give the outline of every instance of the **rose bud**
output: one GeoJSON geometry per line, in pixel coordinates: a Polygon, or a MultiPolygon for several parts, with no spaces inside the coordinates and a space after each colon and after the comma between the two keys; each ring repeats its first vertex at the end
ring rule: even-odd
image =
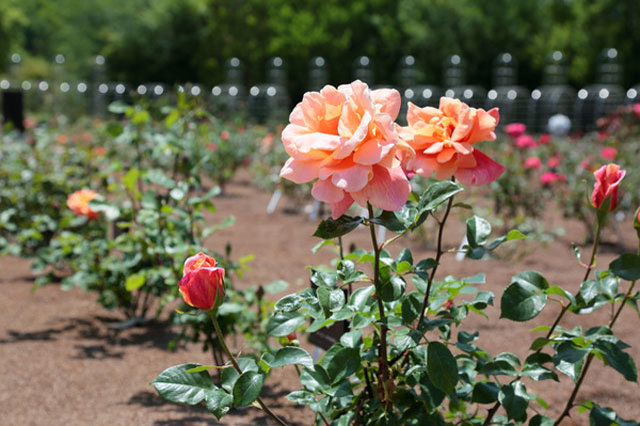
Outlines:
{"type": "Polygon", "coordinates": [[[296,338],[295,332],[294,334],[293,332],[286,336],[286,337],[289,342],[292,342],[297,339],[296,338]]]}
{"type": "Polygon", "coordinates": [[[185,302],[189,305],[204,310],[209,310],[220,305],[225,296],[224,287],[224,278],[225,272],[223,268],[217,267],[215,259],[200,252],[194,256],[188,258],[185,262],[183,271],[184,275],[179,284],[179,289],[185,302]]]}
{"type": "Polygon", "coordinates": [[[614,163],[610,163],[597,170],[594,174],[596,181],[594,185],[594,189],[591,196],[591,204],[598,209],[600,209],[605,200],[610,197],[609,211],[613,210],[617,205],[618,185],[624,177],[627,171],[620,169],[620,166],[614,163]]]}

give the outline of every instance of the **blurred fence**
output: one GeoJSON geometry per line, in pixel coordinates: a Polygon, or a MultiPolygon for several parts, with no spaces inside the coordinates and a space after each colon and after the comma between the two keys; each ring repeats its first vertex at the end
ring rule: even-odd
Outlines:
{"type": "MultiPolygon", "coordinates": [[[[486,88],[466,82],[465,60],[459,55],[451,55],[446,59],[443,69],[443,86],[419,82],[420,71],[413,56],[404,56],[399,64],[396,84],[382,84],[376,81],[372,65],[373,59],[365,56],[357,57],[352,64],[352,77],[368,83],[372,88],[385,87],[396,87],[402,95],[403,105],[399,120],[403,121],[408,101],[420,106],[437,106],[441,96],[456,97],[474,107],[490,108],[499,107],[501,111],[501,125],[516,122],[526,123],[533,132],[563,133],[594,130],[597,119],[621,105],[640,102],[640,84],[626,90],[621,86],[622,76],[621,59],[616,49],[608,48],[599,57],[596,82],[586,87],[576,89],[567,84],[565,58],[562,52],[556,51],[549,55],[544,71],[543,84],[531,91],[518,84],[516,57],[510,53],[502,53],[495,59],[493,73],[493,87],[486,88]]],[[[224,81],[212,87],[195,83],[189,83],[170,87],[161,83],[149,83],[131,86],[121,82],[106,81],[105,60],[102,56],[96,57],[91,81],[69,81],[64,74],[65,57],[56,54],[54,79],[47,81],[28,81],[19,79],[21,58],[17,53],[10,57],[12,65],[8,74],[0,79],[5,121],[18,121],[22,115],[16,113],[15,108],[22,108],[28,113],[46,113],[63,115],[72,120],[84,115],[104,117],[111,102],[120,101],[128,103],[142,101],[160,107],[174,103],[179,92],[204,104],[214,113],[228,117],[240,114],[256,122],[285,121],[294,101],[287,91],[287,65],[281,57],[271,58],[267,65],[265,82],[248,87],[244,85],[242,62],[237,58],[227,60],[224,81]]],[[[307,90],[318,90],[329,83],[329,64],[323,57],[314,57],[308,65],[307,90]]]]}

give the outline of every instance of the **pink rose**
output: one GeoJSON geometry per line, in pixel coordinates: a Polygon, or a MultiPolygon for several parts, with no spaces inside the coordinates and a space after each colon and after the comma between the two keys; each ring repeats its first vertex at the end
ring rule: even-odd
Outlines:
{"type": "Polygon", "coordinates": [[[525,133],[526,131],[526,125],[522,123],[512,123],[505,126],[505,130],[508,135],[512,138],[515,139],[519,137],[525,133]]]}
{"type": "Polygon", "coordinates": [[[230,138],[230,134],[229,131],[225,130],[221,132],[220,137],[223,140],[228,140],[230,138]]]}
{"type": "Polygon", "coordinates": [[[404,205],[411,191],[411,186],[401,167],[400,162],[396,155],[398,150],[403,149],[411,153],[411,148],[399,138],[394,122],[400,109],[401,99],[399,92],[391,89],[370,90],[365,83],[357,80],[348,85],[342,85],[337,88],[327,85],[319,92],[307,92],[300,103],[293,110],[289,118],[290,122],[282,132],[282,140],[286,151],[290,156],[279,175],[296,183],[304,183],[316,180],[312,188],[312,196],[318,200],[331,204],[333,219],[338,218],[355,202],[365,207],[369,201],[373,206],[386,210],[398,210],[404,205]]]}
{"type": "Polygon", "coordinates": [[[515,143],[518,148],[523,149],[527,149],[534,148],[536,147],[536,143],[534,139],[530,136],[528,135],[521,135],[515,139],[515,143]]]}
{"type": "Polygon", "coordinates": [[[527,169],[531,169],[538,170],[542,167],[542,163],[540,159],[536,156],[532,156],[527,158],[524,163],[524,168],[527,169]]]}
{"type": "Polygon", "coordinates": [[[544,172],[540,177],[540,183],[545,186],[552,184],[556,182],[566,182],[567,180],[566,176],[562,174],[553,172],[544,172]]]}
{"type": "Polygon", "coordinates": [[[618,152],[616,148],[610,147],[603,147],[600,152],[600,155],[604,160],[609,161],[613,161],[616,157],[618,152]]]}
{"type": "Polygon", "coordinates": [[[621,170],[619,164],[611,163],[602,167],[593,173],[596,179],[591,197],[591,201],[593,206],[599,209],[604,201],[610,196],[610,205],[609,210],[613,210],[617,206],[618,186],[619,184],[626,174],[626,170],[621,170]]]}

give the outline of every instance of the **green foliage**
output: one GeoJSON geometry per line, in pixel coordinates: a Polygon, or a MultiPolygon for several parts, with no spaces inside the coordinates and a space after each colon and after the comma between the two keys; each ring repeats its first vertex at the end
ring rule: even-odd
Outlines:
{"type": "MultiPolygon", "coordinates": [[[[640,13],[634,0],[597,0],[516,2],[499,0],[487,5],[470,0],[407,0],[403,1],[361,0],[347,2],[315,0],[293,5],[285,0],[262,1],[258,0],[161,0],[150,3],[140,0],[123,3],[112,0],[59,0],[54,4],[40,0],[10,1],[0,6],[0,36],[10,44],[2,44],[50,62],[55,53],[65,53],[69,59],[66,68],[83,80],[91,76],[91,58],[98,53],[106,56],[111,79],[131,82],[156,81],[170,83],[196,81],[215,85],[224,80],[224,63],[230,57],[239,56],[244,63],[245,85],[265,81],[265,64],[271,56],[282,56],[288,65],[289,91],[297,100],[308,87],[308,63],[314,55],[327,57],[331,81],[346,81],[352,78],[352,62],[359,55],[371,55],[376,82],[395,82],[401,55],[415,55],[421,73],[420,82],[441,84],[443,59],[457,52],[466,60],[467,81],[491,87],[493,61],[500,52],[510,51],[518,58],[520,81],[530,88],[540,85],[545,59],[553,49],[563,50],[569,59],[568,68],[571,82],[580,88],[593,80],[599,53],[606,47],[616,47],[624,58],[625,86],[633,85],[640,66],[633,58],[640,45],[640,37],[634,32],[640,13]]],[[[7,58],[7,49],[0,57],[7,58]]]]}

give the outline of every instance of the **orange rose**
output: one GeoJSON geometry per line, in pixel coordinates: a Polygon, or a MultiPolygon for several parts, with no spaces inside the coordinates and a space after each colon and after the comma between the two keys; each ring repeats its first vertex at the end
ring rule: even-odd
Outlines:
{"type": "Polygon", "coordinates": [[[93,211],[89,206],[89,202],[99,196],[97,193],[89,189],[83,189],[75,192],[69,195],[67,201],[67,205],[76,215],[81,216],[85,216],[92,220],[97,219],[99,215],[98,212],[93,211]]]}
{"type": "Polygon", "coordinates": [[[209,310],[221,303],[225,296],[223,279],[224,279],[225,272],[223,268],[217,267],[215,259],[200,252],[194,256],[188,258],[185,262],[183,270],[184,275],[179,284],[179,290],[184,300],[189,305],[204,310],[209,310]]]}
{"type": "Polygon", "coordinates": [[[430,177],[435,171],[435,179],[443,180],[454,176],[464,184],[481,185],[490,183],[503,173],[504,167],[477,150],[473,145],[478,142],[486,140],[493,141],[496,137],[494,131],[499,119],[499,114],[496,108],[489,111],[473,108],[456,99],[442,97],[438,109],[430,107],[420,108],[410,102],[407,117],[408,126],[400,129],[401,135],[415,151],[415,158],[405,160],[406,168],[424,177],[430,177]]]}

